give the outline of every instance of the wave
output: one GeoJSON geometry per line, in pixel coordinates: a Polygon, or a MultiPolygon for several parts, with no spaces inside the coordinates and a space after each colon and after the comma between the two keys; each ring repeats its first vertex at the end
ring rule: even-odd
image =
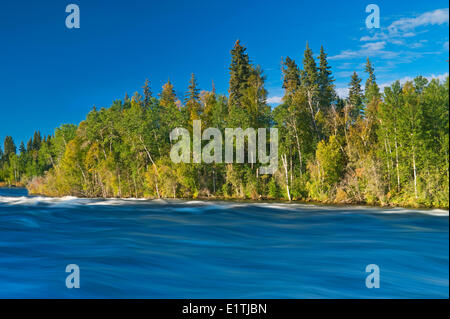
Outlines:
{"type": "Polygon", "coordinates": [[[181,202],[185,205],[215,205],[218,203],[216,202],[208,201],[192,200],[193,201],[189,201],[181,202]]]}
{"type": "Polygon", "coordinates": [[[71,196],[59,197],[51,197],[35,196],[31,197],[25,196],[16,197],[0,196],[0,203],[12,205],[36,205],[42,203],[61,203],[70,201],[79,200],[79,198],[71,196]]]}
{"type": "Polygon", "coordinates": [[[152,204],[192,206],[213,206],[219,208],[237,208],[254,207],[281,210],[302,211],[335,211],[345,213],[360,212],[390,214],[407,214],[416,213],[437,216],[449,216],[449,211],[442,209],[425,209],[403,208],[391,208],[358,206],[342,206],[322,205],[298,203],[283,203],[261,202],[208,201],[194,200],[175,200],[136,198],[110,198],[106,199],[100,198],[81,198],[73,196],[55,197],[33,196],[21,196],[17,197],[11,196],[0,196],[0,204],[7,205],[38,206],[36,205],[69,206],[86,205],[91,206],[114,206],[140,204],[152,204]]]}
{"type": "Polygon", "coordinates": [[[430,215],[437,216],[449,216],[449,212],[448,210],[440,209],[427,209],[429,210],[423,209],[416,209],[410,208],[412,209],[402,208],[391,208],[389,209],[379,209],[380,214],[381,213],[388,214],[401,214],[410,213],[408,214],[414,213],[430,215]]]}

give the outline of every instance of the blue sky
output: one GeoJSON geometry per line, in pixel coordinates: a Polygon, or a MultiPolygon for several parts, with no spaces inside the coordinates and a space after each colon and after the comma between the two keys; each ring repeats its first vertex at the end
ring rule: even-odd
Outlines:
{"type": "Polygon", "coordinates": [[[186,89],[191,72],[195,72],[201,89],[210,90],[213,80],[219,93],[226,93],[228,84],[229,51],[238,37],[246,47],[253,63],[261,65],[265,72],[271,102],[276,103],[282,96],[280,62],[282,57],[290,56],[300,63],[307,41],[317,56],[321,44],[328,54],[338,92],[343,95],[351,73],[355,70],[364,78],[363,67],[366,57],[370,57],[374,64],[378,83],[385,85],[397,79],[407,80],[418,75],[429,77],[448,74],[449,19],[447,1],[304,1],[190,0],[145,1],[141,0],[113,1],[83,0],[33,1],[2,1],[0,15],[0,141],[7,135],[12,135],[18,146],[22,139],[25,143],[37,128],[45,135],[53,133],[54,128],[64,123],[80,123],[93,106],[108,107],[112,101],[140,90],[146,78],[150,78],[153,91],[157,93],[169,77],[173,83],[180,98],[186,89]],[[81,16],[81,27],[77,29],[66,29],[66,6],[71,3],[79,4],[81,16]],[[366,5],[376,3],[380,9],[380,29],[366,29],[366,5]]]}

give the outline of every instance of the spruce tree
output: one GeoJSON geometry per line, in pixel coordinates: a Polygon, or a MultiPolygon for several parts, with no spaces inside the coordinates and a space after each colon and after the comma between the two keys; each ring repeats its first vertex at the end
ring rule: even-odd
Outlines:
{"type": "Polygon", "coordinates": [[[160,95],[160,103],[163,107],[167,108],[173,105],[175,105],[176,100],[176,96],[173,84],[171,83],[169,78],[168,82],[163,85],[163,87],[162,91],[160,95]]]}
{"type": "Polygon", "coordinates": [[[144,101],[144,105],[147,109],[150,105],[151,99],[152,98],[152,94],[150,86],[150,82],[147,78],[143,87],[144,101]]]}
{"type": "Polygon", "coordinates": [[[285,96],[289,96],[295,93],[299,88],[301,84],[300,75],[300,71],[295,61],[289,57],[286,57],[286,59],[282,61],[283,84],[282,87],[287,91],[285,96]]]}
{"type": "Polygon", "coordinates": [[[306,96],[307,102],[311,117],[313,126],[313,130],[318,141],[321,139],[321,135],[316,118],[319,111],[318,98],[318,71],[316,63],[314,59],[312,50],[309,47],[307,42],[306,47],[304,52],[303,65],[303,69],[301,72],[301,82],[302,88],[306,96]]]}
{"type": "Polygon", "coordinates": [[[26,153],[26,151],[25,146],[23,141],[21,141],[21,143],[19,147],[20,156],[21,155],[22,155],[26,153]]]}
{"type": "Polygon", "coordinates": [[[32,150],[33,150],[33,144],[32,139],[31,137],[27,143],[27,148],[26,148],[28,152],[32,150]]]}
{"type": "Polygon", "coordinates": [[[8,160],[11,154],[16,154],[16,145],[15,145],[12,137],[10,136],[6,136],[4,142],[4,157],[8,160]]]}
{"type": "Polygon", "coordinates": [[[200,118],[200,102],[199,89],[197,88],[197,84],[194,73],[192,73],[188,88],[188,92],[186,93],[185,102],[189,119],[189,122],[192,123],[192,121],[200,118]]]}
{"type": "Polygon", "coordinates": [[[374,73],[374,69],[368,57],[367,59],[365,69],[365,71],[368,75],[368,79],[366,80],[365,87],[365,99],[367,103],[370,103],[374,98],[378,99],[380,97],[379,88],[376,82],[376,78],[374,73]]]}
{"type": "Polygon", "coordinates": [[[198,102],[199,98],[199,90],[197,87],[197,82],[195,78],[195,74],[193,73],[192,72],[191,77],[189,82],[188,91],[185,98],[185,102],[194,101],[198,102]]]}
{"type": "Polygon", "coordinates": [[[165,132],[161,135],[168,137],[171,130],[176,127],[181,127],[187,125],[187,120],[185,110],[185,108],[181,109],[181,101],[177,100],[175,92],[174,87],[169,79],[165,85],[164,83],[163,89],[160,95],[160,105],[162,109],[161,120],[164,126],[164,130],[169,130],[169,132],[165,132]]]}
{"type": "Polygon", "coordinates": [[[321,46],[320,53],[318,57],[319,60],[318,75],[319,104],[321,109],[324,110],[328,109],[335,97],[334,86],[333,84],[334,80],[332,76],[331,68],[328,64],[327,59],[327,55],[324,51],[323,46],[321,46]]]}
{"type": "Polygon", "coordinates": [[[42,142],[42,139],[40,131],[35,131],[33,136],[33,140],[32,145],[33,143],[33,149],[35,150],[39,150],[42,142]]]}
{"type": "Polygon", "coordinates": [[[351,77],[351,80],[349,84],[349,93],[348,100],[351,107],[351,111],[350,113],[353,119],[355,119],[359,116],[361,115],[363,104],[363,95],[361,87],[361,80],[358,76],[356,72],[354,72],[351,77]]]}
{"type": "Polygon", "coordinates": [[[303,65],[303,69],[301,72],[301,77],[302,85],[307,88],[311,88],[315,90],[317,90],[318,82],[318,70],[312,51],[307,42],[306,47],[306,48],[304,52],[303,65]]]}
{"type": "Polygon", "coordinates": [[[242,107],[241,103],[241,99],[244,91],[248,86],[248,80],[250,76],[252,67],[251,67],[248,55],[246,52],[246,48],[241,45],[239,40],[237,40],[231,52],[232,59],[231,64],[229,68],[230,72],[229,91],[229,102],[231,106],[242,107]]]}
{"type": "Polygon", "coordinates": [[[129,103],[131,102],[129,96],[127,92],[125,94],[123,105],[123,109],[125,109],[129,108],[131,104],[129,103]]]}

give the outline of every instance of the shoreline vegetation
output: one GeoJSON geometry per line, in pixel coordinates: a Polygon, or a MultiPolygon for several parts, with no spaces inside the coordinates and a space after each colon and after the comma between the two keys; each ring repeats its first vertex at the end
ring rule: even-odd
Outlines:
{"type": "Polygon", "coordinates": [[[0,155],[0,182],[4,185],[25,185],[30,193],[53,197],[72,196],[91,198],[163,198],[257,200],[270,200],[332,204],[442,208],[449,208],[449,79],[429,81],[421,76],[405,83],[397,81],[381,90],[376,81],[374,66],[368,58],[364,71],[365,86],[356,71],[350,78],[348,98],[341,98],[336,94],[332,73],[323,46],[318,56],[306,45],[301,67],[290,57],[282,58],[282,70],[284,95],[280,104],[273,108],[268,105],[264,74],[260,66],[253,64],[243,45],[238,40],[231,51],[229,87],[228,95],[216,93],[213,83],[210,91],[200,90],[193,73],[184,97],[177,97],[170,79],[163,87],[160,94],[154,97],[147,79],[142,92],[114,101],[110,108],[93,109],[79,125],[65,124],[57,128],[52,135],[42,137],[38,130],[26,145],[21,142],[18,153],[12,137],[6,136],[0,155]],[[170,150],[175,141],[170,141],[169,134],[176,127],[187,128],[192,135],[193,120],[201,120],[205,127],[216,127],[222,132],[227,128],[248,128],[273,127],[278,129],[278,168],[274,175],[261,175],[258,163],[173,163],[170,159],[170,150]]]}
{"type": "Polygon", "coordinates": [[[9,183],[5,182],[0,182],[0,188],[26,188],[26,184],[24,184],[20,182],[13,182],[9,183]]]}

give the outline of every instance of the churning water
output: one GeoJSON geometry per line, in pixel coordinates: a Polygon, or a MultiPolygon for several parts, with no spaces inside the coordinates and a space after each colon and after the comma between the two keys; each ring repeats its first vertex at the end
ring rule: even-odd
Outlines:
{"type": "Polygon", "coordinates": [[[419,298],[449,298],[449,211],[439,210],[392,209],[364,207],[339,207],[313,205],[237,202],[187,201],[58,198],[30,197],[24,189],[0,189],[0,297],[5,298],[419,298]],[[380,288],[367,289],[365,282],[368,275],[365,271],[367,264],[377,264],[380,270],[380,288]],[[66,289],[67,264],[77,264],[80,269],[80,288],[66,289]]]}

